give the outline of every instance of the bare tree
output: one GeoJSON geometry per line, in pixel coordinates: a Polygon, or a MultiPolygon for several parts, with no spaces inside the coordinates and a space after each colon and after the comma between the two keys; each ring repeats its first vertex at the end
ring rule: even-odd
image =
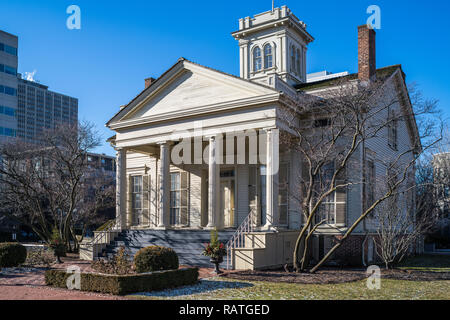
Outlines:
{"type": "Polygon", "coordinates": [[[50,242],[52,231],[56,229],[70,250],[72,241],[77,248],[77,240],[75,236],[74,223],[85,215],[81,212],[86,206],[86,202],[97,203],[97,196],[88,197],[90,177],[93,171],[88,162],[87,153],[100,144],[100,139],[90,123],[81,123],[77,125],[63,125],[57,128],[43,132],[40,138],[40,142],[31,144],[18,139],[7,143],[0,147],[1,160],[0,171],[0,184],[2,191],[0,202],[4,213],[12,217],[31,228],[43,241],[50,242]]]}
{"type": "MultiPolygon", "coordinates": [[[[436,130],[436,122],[431,121],[430,117],[439,115],[436,111],[436,101],[425,101],[420,94],[411,95],[411,100],[407,94],[397,94],[398,90],[391,90],[399,84],[394,78],[387,79],[379,77],[377,81],[365,82],[346,80],[335,80],[333,86],[314,95],[304,94],[296,100],[288,100],[281,116],[286,127],[285,132],[281,139],[282,143],[299,153],[302,160],[302,170],[299,180],[300,190],[292,190],[291,197],[299,197],[303,216],[303,225],[295,245],[293,261],[297,272],[308,271],[312,235],[323,225],[335,225],[346,221],[330,221],[330,219],[340,220],[344,216],[337,213],[331,219],[326,201],[331,197],[338,197],[357,185],[365,189],[369,188],[364,158],[366,146],[377,139],[386,139],[386,131],[391,135],[397,135],[394,129],[402,122],[411,130],[412,143],[406,146],[402,145],[394,155],[387,158],[380,157],[374,160],[385,167],[390,183],[385,191],[370,199],[365,199],[363,208],[359,215],[341,234],[340,239],[309,272],[314,272],[328,260],[333,254],[349,237],[360,224],[382,203],[395,195],[397,189],[408,182],[414,172],[415,163],[422,153],[439,140],[435,138],[436,130]],[[416,126],[416,120],[421,123],[420,134],[416,126]],[[415,97],[415,104],[409,103],[415,97]]],[[[398,147],[392,144],[393,150],[398,147]]]]}
{"type": "MultiPolygon", "coordinates": [[[[389,198],[378,206],[374,212],[377,235],[374,239],[377,254],[383,262],[387,269],[394,267],[406,257],[411,251],[414,246],[418,245],[420,239],[434,227],[439,218],[439,212],[434,191],[435,187],[431,177],[421,177],[421,182],[417,186],[403,192],[400,192],[389,198]],[[416,202],[416,206],[411,204],[412,200],[416,202]]],[[[419,175],[424,173],[421,169],[419,175]]]]}

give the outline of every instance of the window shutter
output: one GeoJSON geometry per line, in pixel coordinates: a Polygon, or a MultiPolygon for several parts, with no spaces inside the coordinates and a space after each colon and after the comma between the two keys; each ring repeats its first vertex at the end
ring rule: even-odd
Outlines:
{"type": "Polygon", "coordinates": [[[303,199],[307,194],[307,190],[309,182],[308,164],[306,161],[302,161],[301,174],[302,181],[301,182],[301,190],[303,194],[302,195],[303,199]]]}
{"type": "Polygon", "coordinates": [[[133,184],[132,177],[133,176],[129,175],[127,181],[128,181],[127,190],[127,200],[126,219],[126,224],[129,228],[132,225],[133,221],[133,206],[132,202],[133,190],[133,184]]]}
{"type": "Polygon", "coordinates": [[[180,196],[181,200],[180,207],[180,224],[186,226],[187,226],[189,222],[188,215],[188,184],[188,176],[187,172],[181,172],[180,175],[180,180],[181,185],[180,196]]]}
{"type": "MultiPolygon", "coordinates": [[[[347,209],[347,187],[343,187],[341,188],[337,188],[336,193],[336,222],[334,222],[338,225],[344,226],[346,225],[347,209]]],[[[338,185],[342,184],[346,182],[346,171],[345,169],[341,171],[337,177],[336,181],[336,185],[338,185]]]]}
{"type": "Polygon", "coordinates": [[[254,166],[250,166],[252,167],[249,167],[249,175],[248,188],[249,196],[248,194],[249,200],[249,212],[252,212],[254,219],[253,223],[256,225],[260,225],[261,223],[261,218],[259,214],[258,213],[258,194],[257,196],[258,188],[257,189],[258,184],[257,180],[258,174],[258,167],[254,166]]]}
{"type": "Polygon", "coordinates": [[[149,191],[150,180],[150,176],[148,175],[144,175],[143,178],[143,202],[142,207],[143,205],[142,212],[142,224],[144,225],[148,225],[149,223],[149,195],[150,189],[149,191]]]}

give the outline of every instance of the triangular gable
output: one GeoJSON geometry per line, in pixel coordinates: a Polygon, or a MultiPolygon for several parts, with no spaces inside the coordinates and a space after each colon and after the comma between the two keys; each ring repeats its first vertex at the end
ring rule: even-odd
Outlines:
{"type": "Polygon", "coordinates": [[[170,69],[150,87],[145,90],[128,105],[123,109],[108,123],[125,121],[164,115],[165,114],[180,114],[206,106],[254,98],[271,94],[278,93],[274,89],[239,78],[205,67],[199,65],[183,59],[170,69]]]}

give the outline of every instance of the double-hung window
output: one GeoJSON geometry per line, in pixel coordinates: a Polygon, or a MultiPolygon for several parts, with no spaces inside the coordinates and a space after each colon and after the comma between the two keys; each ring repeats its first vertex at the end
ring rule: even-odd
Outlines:
{"type": "Polygon", "coordinates": [[[288,216],[289,204],[288,206],[289,198],[289,165],[285,163],[280,164],[279,173],[279,191],[278,189],[279,194],[278,198],[279,214],[279,221],[280,225],[288,225],[288,216]]]}
{"type": "Polygon", "coordinates": [[[188,198],[189,194],[188,185],[188,176],[187,172],[175,172],[171,174],[171,180],[170,203],[170,224],[173,225],[187,226],[189,222],[188,215],[189,200],[188,198]]]}
{"type": "Polygon", "coordinates": [[[261,49],[258,47],[256,47],[253,52],[253,71],[256,72],[261,70],[262,68],[262,58],[261,49]]]}
{"type": "Polygon", "coordinates": [[[388,112],[389,113],[388,120],[388,144],[392,149],[397,150],[398,146],[398,122],[394,111],[390,109],[388,112]]]}
{"type": "Polygon", "coordinates": [[[133,220],[133,225],[140,225],[142,222],[143,199],[143,176],[133,176],[132,179],[132,198],[133,220]]]}

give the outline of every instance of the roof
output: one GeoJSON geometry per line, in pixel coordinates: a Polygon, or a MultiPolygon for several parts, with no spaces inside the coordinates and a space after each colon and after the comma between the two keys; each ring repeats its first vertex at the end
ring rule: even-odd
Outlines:
{"type": "Polygon", "coordinates": [[[189,60],[181,56],[174,65],[167,70],[147,87],[141,91],[138,95],[122,108],[107,122],[106,126],[108,126],[120,113],[127,112],[130,105],[131,105],[140,98],[144,96],[160,83],[161,79],[172,70],[184,62],[187,62],[200,67],[213,71],[226,76],[231,77],[240,81],[249,83],[254,86],[257,86],[272,90],[272,91],[277,92],[274,88],[268,86],[263,84],[236,76],[216,69],[199,64],[189,60]]]}
{"type": "MultiPolygon", "coordinates": [[[[299,91],[308,91],[327,88],[339,84],[340,81],[344,80],[349,81],[358,79],[358,73],[355,73],[336,78],[323,80],[317,82],[301,84],[294,87],[299,91]]],[[[376,72],[377,79],[382,80],[386,79],[392,75],[397,69],[401,69],[401,65],[393,65],[377,69],[376,72]]],[[[404,78],[405,76],[404,72],[403,74],[404,78]]]]}

